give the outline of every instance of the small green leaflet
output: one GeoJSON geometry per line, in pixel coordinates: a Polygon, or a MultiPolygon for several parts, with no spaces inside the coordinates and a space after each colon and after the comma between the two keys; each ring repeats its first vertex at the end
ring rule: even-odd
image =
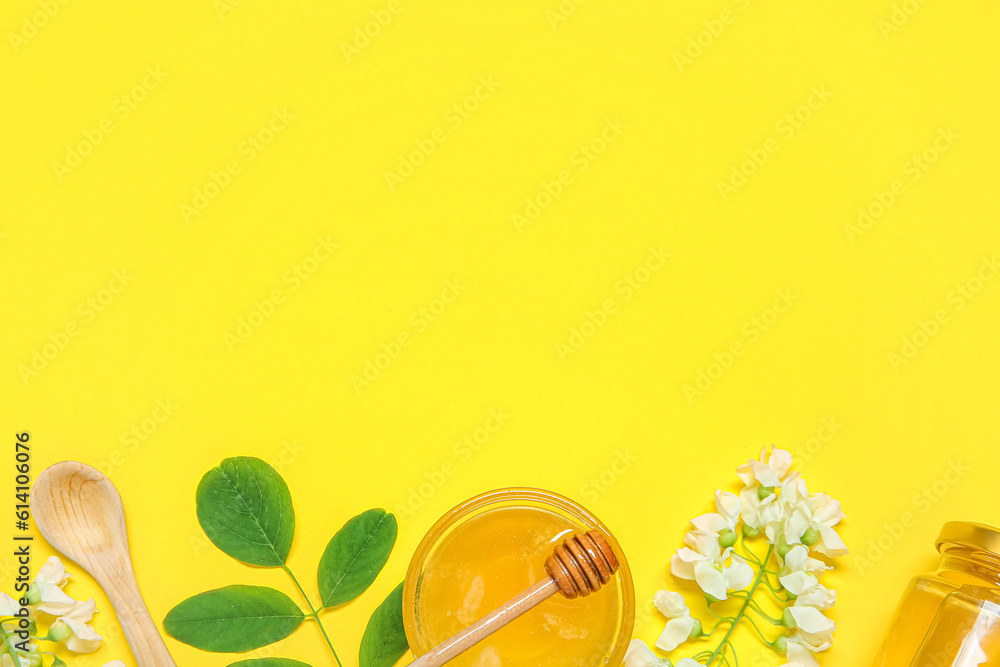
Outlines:
{"type": "Polygon", "coordinates": [[[297,629],[304,619],[303,613],[287,595],[272,588],[255,586],[235,585],[199,594],[184,601],[169,612],[164,621],[164,629],[171,636],[198,649],[215,652],[243,652],[262,647],[285,638],[297,629]]]}
{"type": "Polygon", "coordinates": [[[387,561],[397,536],[397,525],[395,517],[382,509],[371,509],[351,519],[331,539],[321,559],[318,572],[318,584],[323,606],[332,607],[354,599],[372,584],[387,561]]]}
{"type": "Polygon", "coordinates": [[[224,552],[240,561],[253,565],[276,567],[284,565],[289,553],[295,528],[295,521],[291,498],[287,485],[273,467],[258,458],[238,457],[225,459],[220,465],[206,473],[197,489],[197,513],[199,521],[210,540],[224,552]]]}
{"type": "Polygon", "coordinates": [[[409,648],[404,628],[402,604],[403,583],[400,583],[375,611],[370,619],[363,636],[359,658],[361,667],[392,667],[409,648]]]}

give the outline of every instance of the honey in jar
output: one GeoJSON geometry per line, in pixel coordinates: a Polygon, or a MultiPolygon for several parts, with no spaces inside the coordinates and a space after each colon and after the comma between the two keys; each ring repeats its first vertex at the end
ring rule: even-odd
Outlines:
{"type": "MultiPolygon", "coordinates": [[[[549,576],[543,566],[557,544],[574,533],[597,528],[608,534],[600,523],[575,503],[555,494],[529,489],[506,489],[482,495],[452,510],[429,533],[415,555],[404,590],[404,618],[411,647],[418,656],[483,617],[535,583],[549,576]]],[[[586,597],[569,600],[557,594],[448,663],[457,667],[522,667],[550,665],[565,667],[591,667],[620,664],[632,629],[633,600],[628,565],[624,565],[609,585],[586,597]]]]}
{"type": "Polygon", "coordinates": [[[950,522],[944,525],[937,543],[941,556],[940,567],[934,572],[916,577],[910,583],[896,614],[895,619],[874,662],[874,667],[1000,667],[1000,531],[985,525],[965,522],[950,522]]]}

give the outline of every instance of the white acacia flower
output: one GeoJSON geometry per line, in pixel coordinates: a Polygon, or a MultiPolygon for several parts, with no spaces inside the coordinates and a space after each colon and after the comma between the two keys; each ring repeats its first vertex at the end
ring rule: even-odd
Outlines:
{"type": "Polygon", "coordinates": [[[737,468],[737,475],[746,486],[739,494],[742,505],[742,518],[749,528],[757,530],[763,529],[768,522],[774,518],[772,505],[776,499],[775,489],[781,486],[792,465],[792,457],[788,451],[772,447],[770,454],[766,446],[761,449],[759,460],[751,460],[737,468]],[[768,508],[772,509],[771,515],[764,515],[768,508]]]}
{"type": "Polygon", "coordinates": [[[819,578],[826,570],[833,569],[823,562],[809,557],[809,551],[807,547],[800,544],[792,548],[786,555],[784,561],[784,566],[779,576],[779,580],[784,588],[796,596],[800,596],[806,591],[819,584],[819,578]]]}
{"type": "Polygon", "coordinates": [[[809,606],[822,610],[830,608],[836,603],[837,595],[836,591],[825,587],[821,584],[818,584],[806,590],[796,599],[795,606],[809,606]]]}
{"type": "Polygon", "coordinates": [[[833,633],[836,628],[836,623],[829,619],[818,608],[806,606],[793,606],[788,609],[794,621],[797,632],[793,637],[814,652],[824,651],[832,645],[833,633]]]}
{"type": "Polygon", "coordinates": [[[78,602],[63,592],[63,588],[70,577],[59,558],[53,556],[47,559],[38,572],[28,593],[28,597],[33,609],[42,612],[57,616],[67,613],[74,609],[78,602]]]}
{"type": "Polygon", "coordinates": [[[89,623],[96,611],[96,601],[92,598],[87,601],[78,603],[74,608],[67,613],[58,617],[49,628],[49,637],[56,641],[64,642],[69,650],[80,653],[89,653],[97,650],[100,646],[102,638],[89,623]]]}
{"type": "Polygon", "coordinates": [[[736,494],[718,489],[715,494],[716,507],[718,511],[714,513],[706,513],[691,520],[691,524],[698,530],[718,535],[726,530],[735,531],[739,520],[743,504],[736,494]]]}
{"type": "Polygon", "coordinates": [[[799,480],[796,484],[787,490],[782,489],[782,497],[790,496],[788,502],[792,510],[784,523],[784,535],[787,543],[791,545],[803,543],[828,557],[838,557],[848,554],[848,549],[833,527],[845,517],[840,502],[823,493],[809,495],[805,480],[799,480]]]}
{"type": "Polygon", "coordinates": [[[630,643],[625,658],[625,667],[666,667],[670,665],[669,661],[657,657],[647,645],[641,639],[633,639],[630,643]]]}
{"type": "Polygon", "coordinates": [[[743,558],[735,554],[731,547],[722,552],[717,536],[705,531],[691,531],[685,537],[686,547],[679,549],[671,559],[671,572],[679,578],[696,581],[703,591],[720,601],[727,599],[727,591],[745,589],[753,580],[753,571],[743,558]]]}
{"type": "Polygon", "coordinates": [[[18,615],[20,613],[21,607],[18,600],[13,598],[4,592],[0,592],[0,617],[6,617],[18,615]]]}
{"type": "Polygon", "coordinates": [[[672,651],[687,640],[698,623],[691,615],[682,595],[678,593],[660,589],[653,597],[654,606],[669,619],[665,628],[654,644],[659,648],[668,652],[672,651]]]}
{"type": "Polygon", "coordinates": [[[819,664],[814,655],[813,649],[803,642],[795,634],[787,638],[786,653],[787,662],[781,667],[819,667],[819,664]]]}
{"type": "Polygon", "coordinates": [[[767,446],[763,446],[758,460],[751,459],[745,464],[738,467],[736,473],[746,486],[769,487],[776,487],[781,485],[783,479],[790,469],[793,459],[788,451],[772,447],[769,454],[767,446]]]}

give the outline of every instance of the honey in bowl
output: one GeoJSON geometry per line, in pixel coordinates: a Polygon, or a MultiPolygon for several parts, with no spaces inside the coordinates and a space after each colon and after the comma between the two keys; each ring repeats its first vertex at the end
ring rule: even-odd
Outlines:
{"type": "MultiPolygon", "coordinates": [[[[432,529],[415,556],[404,592],[404,618],[411,647],[418,656],[483,617],[532,585],[549,577],[543,565],[558,544],[580,530],[606,529],[582,508],[556,494],[524,489],[512,489],[487,493],[453,510],[432,529]]],[[[588,596],[569,600],[558,593],[448,663],[457,667],[521,667],[551,665],[591,667],[620,663],[631,632],[633,600],[627,564],[606,587],[588,596]]]]}

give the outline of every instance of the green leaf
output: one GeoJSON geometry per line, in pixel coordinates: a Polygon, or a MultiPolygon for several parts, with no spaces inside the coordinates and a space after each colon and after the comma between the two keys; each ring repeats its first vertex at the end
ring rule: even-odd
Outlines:
{"type": "Polygon", "coordinates": [[[295,528],[294,512],[288,487],[275,469],[262,460],[248,457],[227,458],[203,477],[197,489],[197,513],[200,524],[211,541],[225,553],[247,564],[271,567],[283,566],[287,560],[295,528]]]}
{"type": "Polygon", "coordinates": [[[360,667],[392,667],[409,648],[404,629],[402,603],[403,583],[400,583],[376,610],[370,619],[363,636],[360,652],[360,667]]]}
{"type": "Polygon", "coordinates": [[[229,667],[312,667],[309,665],[300,661],[284,658],[264,658],[260,659],[255,659],[245,660],[235,663],[230,664],[229,667]]]}
{"type": "Polygon", "coordinates": [[[298,628],[304,619],[304,614],[292,600],[282,592],[266,587],[238,585],[201,593],[182,602],[170,611],[164,621],[164,629],[169,635],[182,642],[202,650],[216,652],[243,652],[262,647],[285,638],[298,628]]]}
{"type": "Polygon", "coordinates": [[[397,525],[395,517],[382,509],[371,509],[351,519],[330,541],[321,559],[318,574],[318,583],[323,606],[332,607],[354,599],[371,585],[387,561],[397,536],[397,525]]]}

